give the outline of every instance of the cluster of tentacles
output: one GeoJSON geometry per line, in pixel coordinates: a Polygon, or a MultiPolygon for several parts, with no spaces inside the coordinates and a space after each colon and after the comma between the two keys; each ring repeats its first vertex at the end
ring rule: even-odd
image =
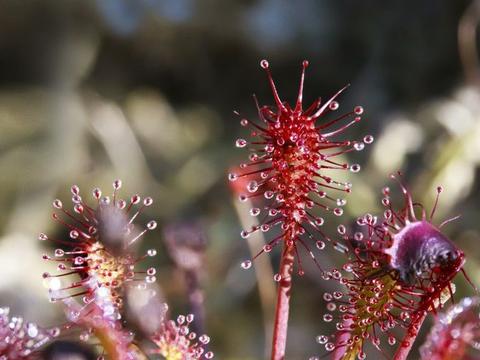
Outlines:
{"type": "MultiPolygon", "coordinates": [[[[338,216],[342,215],[346,201],[335,193],[350,193],[351,183],[337,181],[328,175],[329,170],[349,170],[357,173],[361,167],[357,164],[348,164],[342,157],[345,153],[362,150],[368,144],[373,143],[373,137],[369,135],[357,142],[337,138],[351,126],[360,121],[364,109],[357,105],[352,111],[339,116],[331,115],[339,109],[338,97],[346,88],[340,90],[326,101],[317,100],[307,109],[303,109],[303,88],[305,72],[308,62],[304,60],[298,95],[295,105],[291,106],[280,99],[266,60],[261,60],[261,66],[267,73],[276,106],[261,106],[257,103],[259,123],[242,118],[241,125],[250,128],[252,140],[236,139],[236,146],[240,148],[250,147],[249,161],[240,165],[240,170],[229,174],[229,181],[241,182],[245,186],[244,193],[240,195],[240,201],[252,201],[255,205],[249,210],[252,216],[261,217],[260,224],[242,231],[241,236],[246,238],[255,231],[267,232],[276,226],[280,228],[279,233],[265,245],[257,255],[270,251],[278,244],[282,243],[296,253],[299,245],[313,255],[305,238],[313,239],[319,249],[323,249],[328,238],[321,229],[324,221],[315,211],[316,207],[332,213],[338,216]]],[[[252,264],[251,260],[247,260],[242,263],[243,268],[250,268],[252,264]]],[[[303,272],[299,262],[299,274],[303,272]]]]}
{"type": "Polygon", "coordinates": [[[358,230],[350,234],[342,224],[338,229],[341,236],[338,248],[343,250],[348,258],[341,271],[337,270],[333,271],[334,277],[345,290],[324,294],[328,312],[323,317],[323,321],[330,322],[336,320],[336,334],[331,337],[322,335],[317,338],[318,342],[325,345],[326,351],[332,351],[335,359],[366,359],[365,345],[367,340],[382,352],[381,340],[383,336],[391,346],[399,344],[398,354],[409,350],[426,315],[431,312],[436,313],[438,308],[453,295],[455,288],[452,280],[459,271],[463,271],[465,257],[463,252],[440,231],[445,222],[436,227],[432,222],[441,188],[437,188],[437,196],[435,205],[428,217],[422,205],[413,202],[411,194],[398,178],[405,200],[404,206],[398,210],[393,207],[389,188],[384,188],[382,203],[385,208],[383,219],[367,214],[357,220],[358,230]],[[404,338],[399,342],[393,329],[397,327],[404,328],[404,338]],[[421,216],[417,217],[415,207],[420,208],[421,216]]]}

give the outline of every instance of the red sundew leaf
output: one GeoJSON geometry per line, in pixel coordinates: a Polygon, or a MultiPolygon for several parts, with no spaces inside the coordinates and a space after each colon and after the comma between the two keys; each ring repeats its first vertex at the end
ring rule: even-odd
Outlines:
{"type": "MultiPolygon", "coordinates": [[[[257,256],[264,252],[269,252],[272,248],[281,243],[294,248],[296,255],[298,244],[314,257],[307,243],[301,238],[316,241],[330,240],[321,229],[324,220],[316,215],[314,208],[320,208],[339,216],[343,213],[342,207],[347,202],[342,198],[337,198],[338,193],[350,193],[351,183],[335,181],[329,174],[332,170],[349,170],[357,173],[361,167],[357,164],[348,164],[341,159],[341,155],[354,151],[360,151],[368,144],[373,143],[373,137],[369,135],[358,141],[339,139],[338,136],[351,126],[360,121],[364,109],[357,105],[351,112],[338,116],[329,116],[339,108],[338,97],[347,87],[340,90],[325,102],[317,100],[307,109],[303,109],[303,83],[308,62],[304,60],[297,100],[293,107],[281,100],[269,70],[269,63],[262,59],[261,66],[267,73],[276,106],[257,105],[259,122],[241,119],[241,125],[250,129],[250,140],[239,138],[235,143],[238,148],[250,147],[249,161],[240,165],[240,170],[231,172],[228,177],[237,193],[242,192],[239,197],[240,201],[253,200],[259,205],[251,209],[250,214],[261,218],[260,225],[242,231],[241,236],[245,238],[255,231],[267,232],[272,229],[278,227],[281,234],[269,242],[257,256]]],[[[251,260],[242,263],[243,268],[251,267],[251,260]]],[[[299,262],[299,275],[304,273],[299,262]]]]}
{"type": "Polygon", "coordinates": [[[132,246],[148,231],[153,230],[158,226],[154,220],[148,222],[142,230],[137,230],[133,222],[142,211],[153,203],[152,198],[147,197],[142,200],[139,195],[133,195],[128,202],[117,197],[122,184],[120,180],[114,180],[113,185],[113,196],[103,196],[99,188],[92,189],[93,196],[96,201],[96,205],[92,207],[82,200],[79,187],[75,185],[71,187],[73,211],[66,209],[60,200],[54,200],[53,205],[57,212],[53,212],[53,219],[66,227],[69,231],[69,239],[53,239],[42,233],[38,236],[41,241],[49,240],[61,246],[54,251],[54,256],[43,255],[43,259],[58,263],[57,269],[60,273],[56,275],[48,273],[42,274],[49,288],[52,301],[62,300],[66,297],[82,296],[84,303],[89,303],[97,298],[97,292],[108,293],[116,314],[122,306],[123,285],[135,281],[142,286],[142,282],[155,282],[155,268],[150,268],[146,271],[139,271],[135,269],[137,263],[147,257],[156,255],[156,250],[150,248],[145,255],[138,257],[131,251],[132,246]],[[65,277],[73,280],[67,285],[63,285],[61,280],[65,277]],[[62,294],[60,298],[51,294],[62,294]]]}

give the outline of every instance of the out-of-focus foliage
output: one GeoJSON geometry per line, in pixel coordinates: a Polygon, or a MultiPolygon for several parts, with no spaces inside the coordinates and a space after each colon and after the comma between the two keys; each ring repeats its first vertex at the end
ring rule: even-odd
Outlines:
{"type": "MultiPolygon", "coordinates": [[[[273,103],[258,60],[268,58],[283,98],[294,98],[302,59],[309,59],[305,92],[306,103],[319,96],[326,98],[347,83],[353,84],[341,99],[346,109],[357,103],[364,105],[366,121],[349,130],[353,139],[367,132],[376,136],[375,144],[363,152],[352,154],[352,160],[363,165],[361,174],[338,174],[354,183],[343,220],[346,224],[362,213],[380,211],[380,191],[390,172],[402,168],[415,193],[428,205],[432,203],[437,183],[444,186],[438,216],[463,216],[446,228],[447,233],[467,253],[467,270],[479,285],[478,220],[480,215],[477,174],[480,157],[480,91],[473,83],[465,80],[458,50],[457,28],[471,1],[463,0],[381,1],[165,0],[5,0],[0,2],[0,299],[16,313],[46,324],[61,320],[61,308],[48,304],[40,274],[49,270],[40,257],[45,250],[36,238],[39,231],[62,232],[49,221],[51,199],[58,197],[68,198],[69,185],[76,183],[84,188],[109,187],[114,177],[123,179],[126,194],[137,192],[154,197],[155,203],[144,216],[155,217],[163,227],[176,222],[202,224],[208,241],[203,270],[199,280],[204,291],[208,332],[218,359],[262,359],[271,339],[265,340],[271,315],[262,312],[271,300],[259,300],[254,272],[241,270],[239,262],[249,254],[248,244],[239,237],[241,226],[226,179],[227,169],[243,155],[235,152],[233,141],[242,130],[231,110],[238,109],[245,117],[255,117],[256,112],[251,95],[254,91],[264,103],[273,103]]],[[[326,304],[321,297],[327,289],[313,263],[305,258],[306,276],[295,282],[289,332],[288,358],[303,358],[322,351],[314,336],[325,331],[321,319],[326,304]]],[[[159,248],[158,281],[164,296],[178,313],[188,311],[188,283],[170,259],[162,235],[147,237],[142,246],[159,248]]],[[[328,267],[336,265],[336,255],[324,251],[319,258],[328,267]]],[[[472,292],[459,277],[457,287],[458,296],[472,292]]],[[[335,219],[329,219],[324,231],[335,233],[335,219]]]]}

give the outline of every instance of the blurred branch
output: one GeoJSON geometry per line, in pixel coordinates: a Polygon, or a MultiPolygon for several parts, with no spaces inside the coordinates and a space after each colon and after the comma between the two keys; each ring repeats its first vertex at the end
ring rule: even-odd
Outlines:
{"type": "Polygon", "coordinates": [[[478,25],[480,21],[480,0],[474,0],[464,13],[460,20],[458,28],[458,39],[459,53],[467,83],[474,84],[480,84],[480,72],[478,54],[476,40],[476,34],[478,25]]]}
{"type": "Polygon", "coordinates": [[[138,188],[145,188],[148,183],[155,183],[151,173],[144,153],[121,108],[114,103],[100,100],[90,103],[92,109],[90,120],[90,124],[93,134],[104,147],[114,167],[114,170],[127,182],[138,188]]]}
{"type": "MultiPolygon", "coordinates": [[[[273,324],[273,312],[275,305],[276,292],[273,280],[273,269],[270,260],[268,256],[260,256],[255,259],[255,275],[256,275],[264,322],[265,340],[265,357],[268,357],[270,353],[270,339],[272,338],[273,324]]],[[[252,223],[252,216],[250,218],[248,209],[252,207],[250,199],[245,203],[241,203],[234,197],[233,203],[242,226],[245,229],[258,224],[258,222],[252,223]]],[[[262,231],[256,231],[249,236],[246,240],[252,257],[253,258],[264,245],[265,241],[262,231]]]]}

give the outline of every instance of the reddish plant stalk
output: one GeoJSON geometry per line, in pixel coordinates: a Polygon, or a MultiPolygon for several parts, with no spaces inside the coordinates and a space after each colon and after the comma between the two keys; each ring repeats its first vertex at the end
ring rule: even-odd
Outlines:
{"type": "Polygon", "coordinates": [[[410,352],[414,342],[425,319],[428,313],[428,312],[424,311],[415,322],[411,324],[405,335],[405,336],[395,354],[393,360],[406,360],[408,355],[410,352]]]}
{"type": "Polygon", "coordinates": [[[292,282],[292,275],[293,271],[295,250],[294,246],[285,243],[282,255],[279,274],[281,275],[281,280],[279,283],[274,325],[274,329],[271,360],[283,360],[285,357],[285,353],[287,336],[289,312],[289,306],[291,294],[292,282]]]}

